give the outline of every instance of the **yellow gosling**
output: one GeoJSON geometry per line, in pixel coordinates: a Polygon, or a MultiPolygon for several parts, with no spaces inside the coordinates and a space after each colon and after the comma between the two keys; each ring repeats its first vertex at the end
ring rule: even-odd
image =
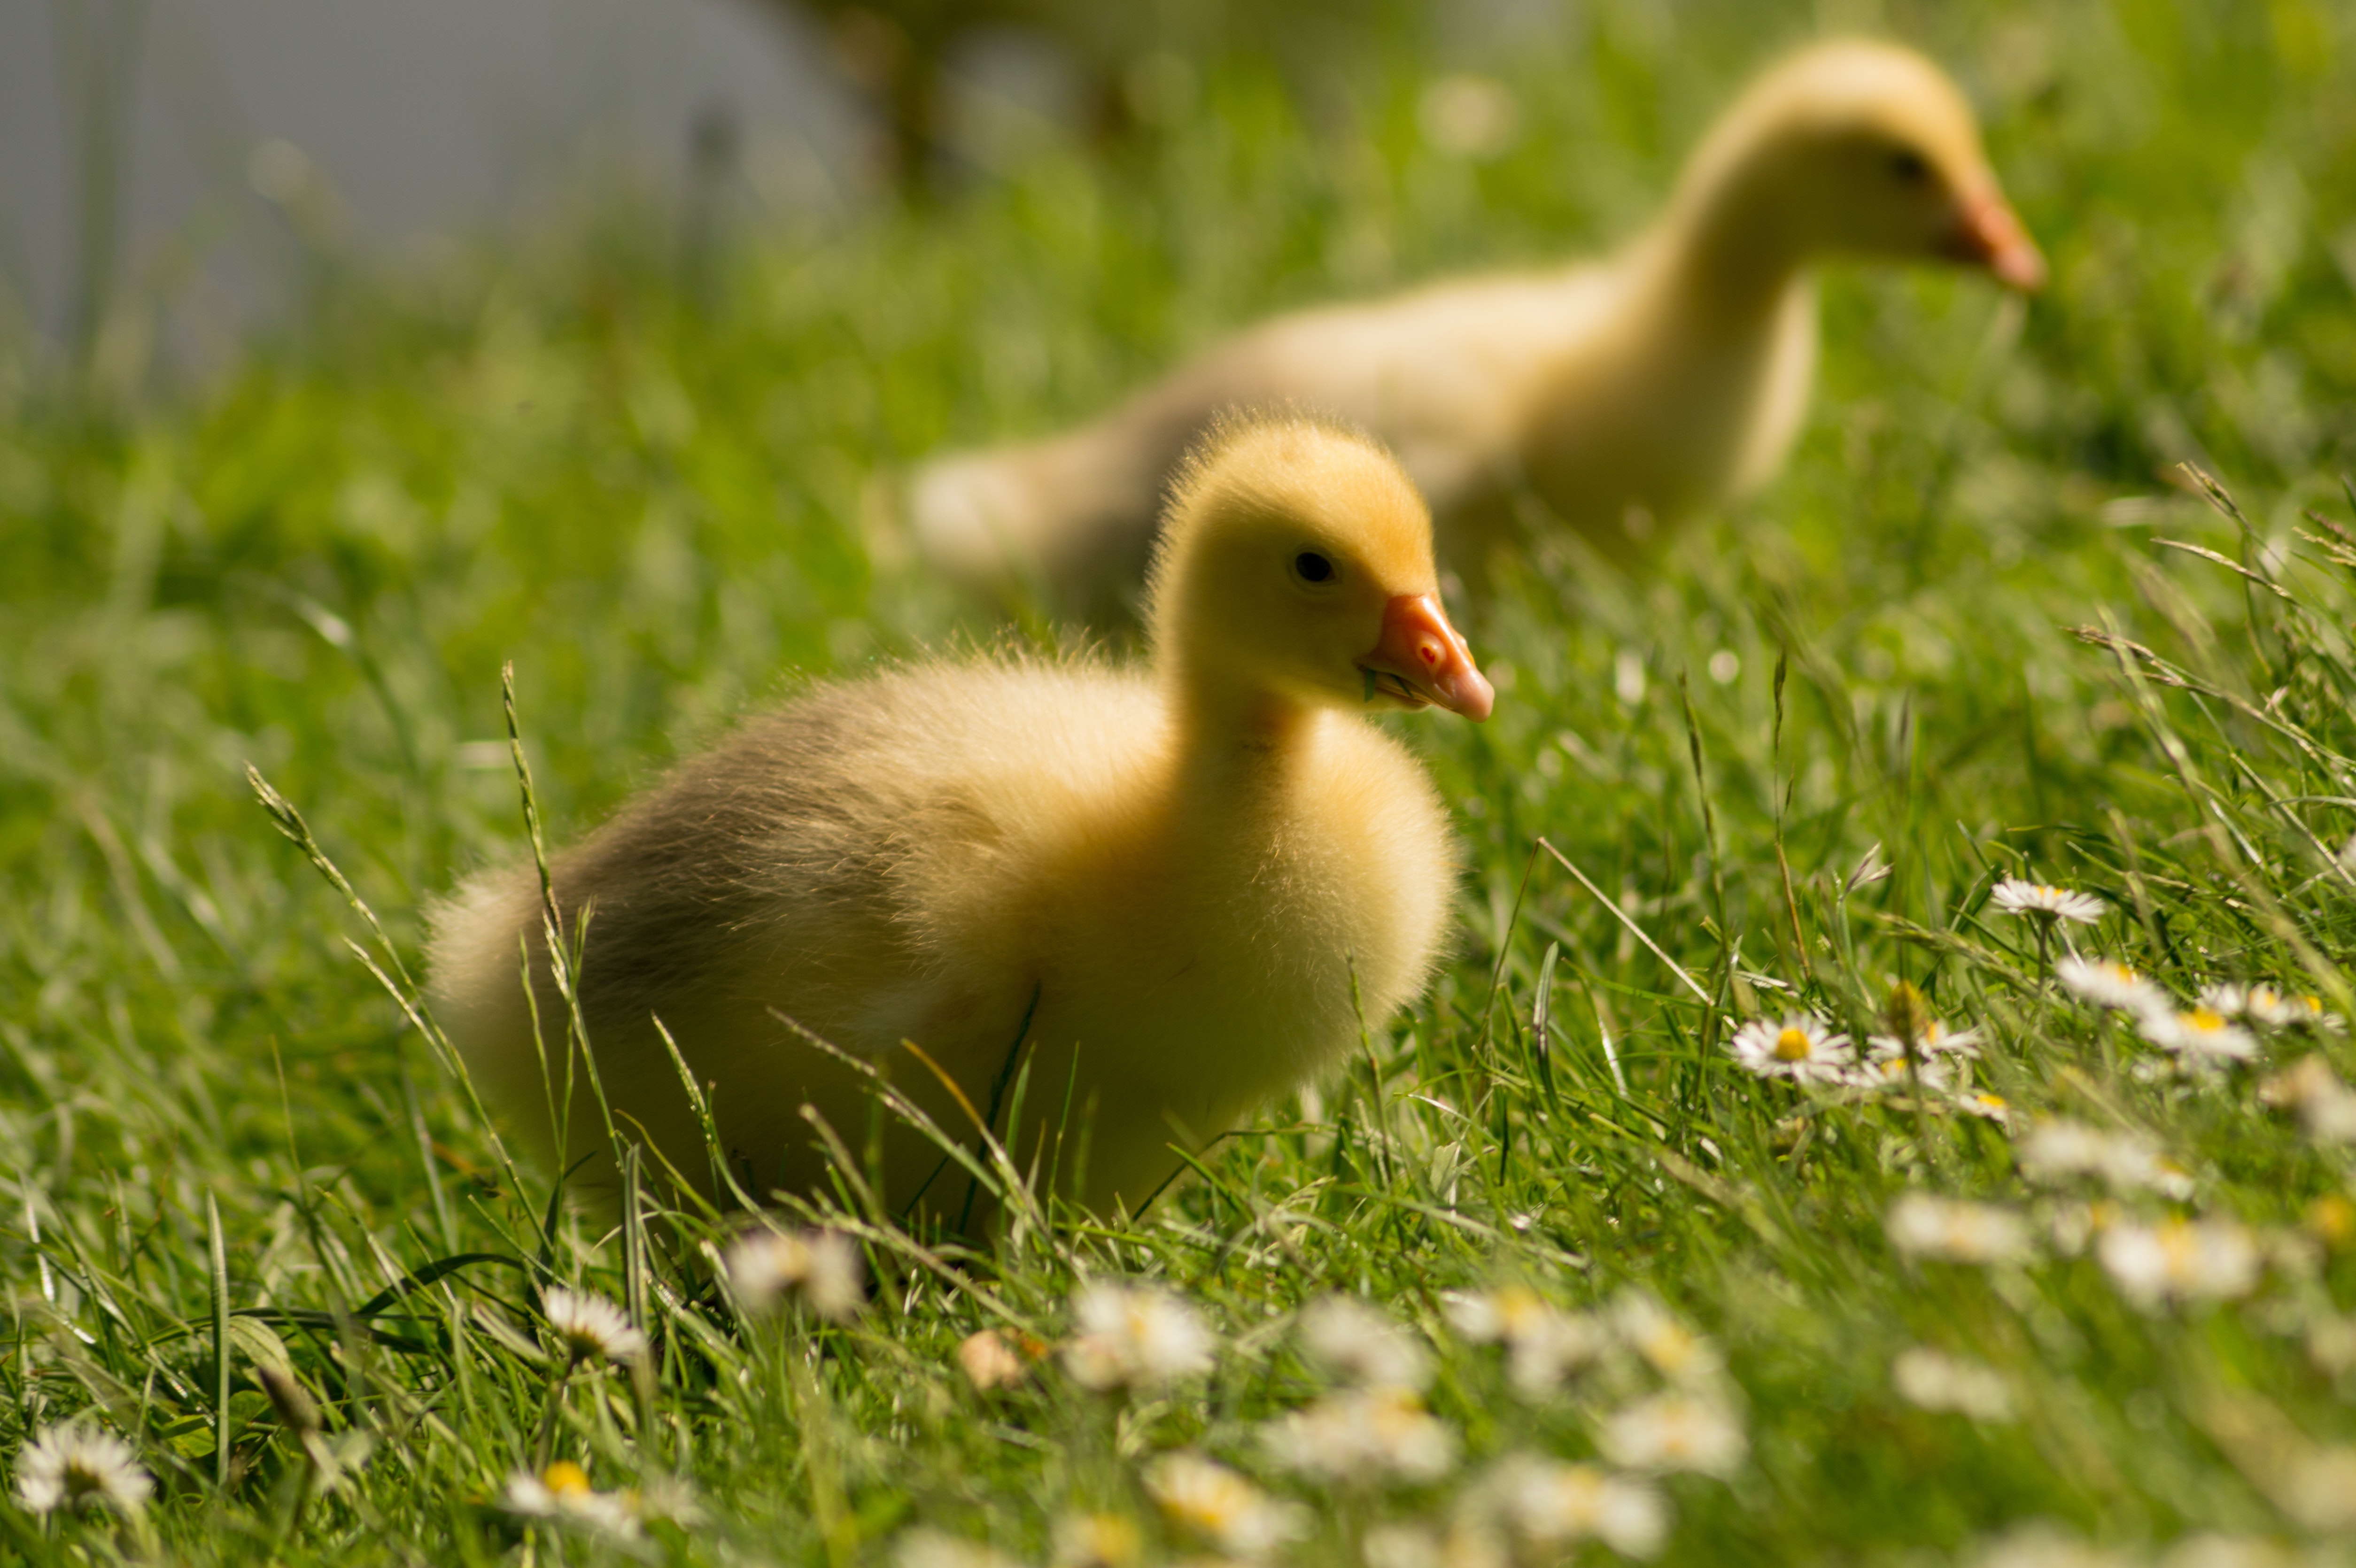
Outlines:
{"type": "MultiPolygon", "coordinates": [[[[674,773],[552,864],[554,897],[569,933],[586,923],[581,1000],[605,1093],[625,1134],[641,1127],[668,1164],[709,1190],[705,1148],[655,1020],[668,1028],[711,1102],[733,1173],[750,1194],[815,1189],[826,1170],[805,1104],[860,1149],[871,1123],[863,1079],[780,1021],[780,1014],[887,1075],[948,1133],[972,1146],[976,1126],[904,1042],[914,1042],[954,1079],[1025,1170],[1052,1171],[1098,1211],[1141,1208],[1208,1140],[1341,1061],[1365,1022],[1376,1027],[1418,994],[1448,939],[1454,869],[1447,815],[1419,762],[1362,715],[1431,704],[1483,720],[1493,694],[1440,608],[1428,511],[1398,463],[1365,437],[1292,417],[1225,427],[1181,473],[1151,577],[1148,666],[1018,655],[928,662],[817,687],[674,773]],[[1027,1067],[1029,1096],[1012,1126],[1011,1083],[1027,1067]]],[[[527,865],[477,877],[433,914],[431,999],[489,1104],[553,1157],[552,1104],[520,977],[527,948],[552,1070],[562,1075],[562,1006],[547,969],[536,876],[527,865]]],[[[977,1226],[965,1174],[905,1125],[883,1131],[884,1201],[977,1226]]],[[[610,1194],[616,1178],[602,1122],[584,1085],[575,1093],[563,1163],[588,1159],[577,1182],[610,1194]]]]}

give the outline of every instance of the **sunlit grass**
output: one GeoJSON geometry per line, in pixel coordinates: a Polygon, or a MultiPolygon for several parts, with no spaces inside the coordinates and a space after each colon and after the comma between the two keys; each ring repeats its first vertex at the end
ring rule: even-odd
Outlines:
{"type": "Polygon", "coordinates": [[[1141,1221],[1019,1226],[980,1260],[892,1232],[848,1184],[830,1209],[878,1283],[862,1313],[719,1276],[731,1229],[711,1214],[649,1212],[614,1235],[547,1211],[552,1171],[509,1168],[429,1037],[402,1011],[425,899],[522,838],[499,671],[513,660],[524,756],[560,837],[795,680],[955,635],[958,610],[905,560],[890,519],[900,465],[936,445],[1050,429],[1261,310],[1469,266],[1569,255],[1639,223],[1696,129],[1756,53],[1807,17],[1611,7],[1483,68],[1519,95],[1521,142],[1477,165],[1420,141],[1412,50],[1301,116],[1248,69],[1212,77],[1201,122],[1100,168],[1061,155],[928,215],[860,213],[736,249],[711,297],[680,287],[662,212],[645,207],[427,274],[343,279],[216,383],[84,389],[19,345],[0,381],[0,1269],[11,1296],[0,1550],[35,1561],[666,1560],[1149,1563],[1249,1549],[1379,1568],[1548,1560],[1586,1534],[1676,1563],[1964,1556],[2033,1520],[2143,1560],[2205,1532],[2327,1548],[2356,1494],[2356,1277],[2349,1036],[2297,1013],[2247,1024],[2258,1059],[2200,1072],[2062,980],[2069,955],[2123,960],[2189,1013],[2207,986],[2265,984],[2345,1019],[2356,940],[2356,541],[2340,484],[2356,382],[2356,147],[2340,12],[2289,4],[1891,11],[1970,81],[2055,286],[2023,310],[1955,277],[1837,277],[1828,287],[1826,393],[1792,472],[1633,581],[1550,547],[1467,617],[1501,701],[1487,727],[1402,724],[1456,805],[1468,860],[1457,961],[1344,1080],[1269,1113],[1141,1221]],[[1753,1077],[1729,1047],[1743,1023],[1806,1016],[1852,1042],[1914,1035],[1879,1090],[1753,1077]],[[1147,1279],[1203,1357],[1087,1340],[1076,1290],[1147,1279]],[[127,1439],[155,1495],[113,1508],[96,1446],[76,1481],[24,1445],[64,1422],[127,1439]],[[1378,1302],[1414,1354],[1340,1356],[1291,1315],[1330,1292],[1378,1302]],[[566,1344],[545,1328],[552,1286],[609,1298],[648,1345],[566,1344]],[[2047,926],[1991,899],[2015,876],[2102,899],[2094,923],[2047,926]],[[253,763],[382,928],[380,935],[278,829],[245,782],[253,763]],[[1976,1061],[1926,1051],[1925,1018],[1977,1036],[1976,1061]]]}

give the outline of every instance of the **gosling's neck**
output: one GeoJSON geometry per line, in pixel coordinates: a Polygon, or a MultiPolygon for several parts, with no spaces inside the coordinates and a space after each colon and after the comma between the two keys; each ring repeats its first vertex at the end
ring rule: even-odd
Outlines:
{"type": "Polygon", "coordinates": [[[1715,336],[1766,330],[1780,317],[1793,291],[1804,285],[1811,259],[1810,250],[1793,229],[1763,169],[1747,165],[1699,169],[1683,187],[1661,222],[1641,243],[1634,263],[1650,280],[1651,305],[1674,327],[1688,327],[1715,336]]]}
{"type": "Polygon", "coordinates": [[[1285,781],[1312,747],[1325,713],[1291,697],[1227,673],[1181,667],[1165,676],[1167,698],[1173,718],[1178,770],[1201,798],[1215,802],[1232,797],[1237,790],[1266,787],[1285,781]]]}

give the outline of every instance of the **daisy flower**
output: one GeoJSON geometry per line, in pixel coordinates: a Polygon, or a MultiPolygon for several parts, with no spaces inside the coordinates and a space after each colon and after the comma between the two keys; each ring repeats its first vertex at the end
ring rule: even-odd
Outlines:
{"type": "Polygon", "coordinates": [[[1261,1441],[1271,1460],[1281,1467],[1333,1483],[1388,1476],[1411,1484],[1436,1480],[1454,1467],[1460,1445],[1454,1428],[1426,1411],[1415,1392],[1399,1387],[1342,1391],[1269,1423],[1261,1431],[1261,1441]]]}
{"type": "Polygon", "coordinates": [[[1923,1090],[1942,1093],[1953,1088],[1956,1078],[1953,1065],[1923,1051],[1921,1046],[1911,1073],[1904,1047],[1897,1040],[1882,1037],[1869,1040],[1864,1060],[1847,1071],[1845,1081],[1856,1086],[1879,1090],[1905,1090],[1918,1081],[1923,1090]]]}
{"type": "Polygon", "coordinates": [[[2090,1543],[2041,1521],[2011,1529],[1985,1546],[1972,1561],[1975,1568],[2138,1568],[2148,1560],[2140,1555],[2130,1556],[2090,1543]]]}
{"type": "Polygon", "coordinates": [[[1079,1335],[1065,1348],[1066,1365],[1076,1381],[1090,1389],[1150,1388],[1210,1370],[1217,1341],[1192,1307],[1170,1293],[1155,1288],[1099,1283],[1086,1286],[1073,1297],[1073,1315],[1079,1335]]]}
{"type": "Polygon", "coordinates": [[[729,1286],[746,1311],[756,1314],[769,1311],[783,1296],[791,1296],[819,1318],[840,1323],[853,1319],[866,1306],[863,1261],[856,1241],[842,1232],[820,1229],[784,1235],[766,1229],[750,1232],[732,1246],[723,1261],[729,1286]]]}
{"type": "Polygon", "coordinates": [[[961,1369],[975,1389],[985,1392],[1013,1385],[1029,1375],[1032,1365],[1044,1356],[1046,1346],[1033,1337],[1014,1330],[983,1329],[969,1336],[960,1342],[956,1354],[961,1369]]]}
{"type": "Polygon", "coordinates": [[[2319,1533],[2345,1531],[2356,1527],[2356,1446],[2335,1445],[2312,1447],[2293,1458],[2286,1484],[2282,1489],[2290,1512],[2311,1531],[2319,1533]]]}
{"type": "Polygon", "coordinates": [[[1306,1521],[1300,1507],[1273,1499],[1236,1471],[1187,1450],[1166,1455],[1146,1471],[1145,1487],[1173,1525],[1236,1558],[1263,1558],[1289,1541],[1305,1533],[1306,1521]]]}
{"type": "Polygon", "coordinates": [[[1014,1560],[987,1545],[930,1527],[917,1527],[900,1536],[893,1556],[898,1568],[1019,1568],[1014,1560]]]}
{"type": "Polygon", "coordinates": [[[2260,1086],[2260,1098],[2267,1106],[2295,1112],[2308,1137],[2319,1144],[2356,1144],[2356,1093],[2340,1079],[2320,1053],[2308,1055],[2260,1086]]]}
{"type": "Polygon", "coordinates": [[[1612,1329],[1622,1342],[1636,1351],[1657,1373],[1674,1382],[1693,1383],[1707,1381],[1723,1370],[1723,1361],[1715,1346],[1671,1315],[1656,1299],[1643,1291],[1630,1290],[1615,1300],[1610,1317],[1612,1329]]]}
{"type": "Polygon", "coordinates": [[[2249,1032],[2206,1006],[2198,1006],[2186,1011],[2156,1009],[2144,1013],[2138,1022],[2138,1032],[2147,1040],[2176,1056],[2186,1067],[2214,1067],[2229,1061],[2246,1061],[2255,1055],[2258,1042],[2249,1032]]]}
{"type": "Polygon", "coordinates": [[[1979,1422],[2001,1422],[2011,1418],[2013,1408],[2010,1387],[1999,1373],[1982,1363],[1951,1356],[1929,1347],[1914,1346],[1901,1353],[1891,1364],[1893,1388],[1906,1402],[1924,1410],[1959,1413],[1979,1422]]]}
{"type": "Polygon", "coordinates": [[[1426,1525],[1408,1522],[1390,1522],[1375,1525],[1365,1531],[1360,1547],[1365,1568],[1448,1568],[1449,1553],[1439,1535],[1426,1525]]]}
{"type": "Polygon", "coordinates": [[[2062,958],[2055,965],[2055,975],[2062,985],[2084,999],[2103,1008],[2140,1012],[2169,1005],[2167,995],[2134,968],[2115,959],[2092,960],[2072,955],[2062,958]]]}
{"type": "Polygon", "coordinates": [[[2248,1230],[2227,1218],[2196,1221],[2170,1219],[2153,1225],[2123,1221],[2104,1228],[2096,1244],[2096,1256],[2124,1295],[2147,1309],[2167,1302],[2234,1298],[2248,1294],[2256,1284],[2260,1257],[2248,1230]]]}
{"type": "Polygon", "coordinates": [[[1143,1548],[1142,1535],[1135,1520],[1125,1514],[1106,1512],[1065,1515],[1055,1527],[1053,1563],[1055,1568],[1126,1568],[1141,1557],[1143,1548]]]}
{"type": "Polygon", "coordinates": [[[1742,1427],[1723,1403],[1682,1393],[1667,1393],[1647,1399],[1606,1417],[1599,1435],[1599,1445],[1607,1458],[1626,1468],[1659,1472],[1687,1471],[1725,1477],[1739,1468],[1748,1449],[1742,1427]]]}
{"type": "Polygon", "coordinates": [[[1953,1103],[1957,1110],[2008,1127],[2014,1113],[2008,1103],[2000,1095],[1987,1090],[1975,1090],[1958,1095],[1953,1103]]]}
{"type": "Polygon", "coordinates": [[[1826,1083],[1838,1082],[1854,1061],[1854,1051],[1847,1037],[1831,1032],[1822,1020],[1804,1015],[1789,1015],[1778,1023],[1758,1019],[1740,1027],[1727,1045],[1739,1065],[1760,1077],[1783,1077],[1803,1082],[1826,1083]]]}
{"type": "Polygon", "coordinates": [[[562,1346],[571,1363],[595,1359],[624,1362],[643,1354],[649,1346],[645,1335],[630,1324],[620,1307],[601,1295],[552,1286],[543,1293],[542,1307],[548,1324],[562,1346]]]}
{"type": "Polygon", "coordinates": [[[1622,1555],[1644,1559],[1657,1554],[1665,1542],[1669,1522],[1665,1505],[1655,1488],[1642,1480],[1615,1475],[1595,1465],[1565,1463],[1525,1453],[1501,1460],[1491,1481],[1507,1517],[1527,1541],[1540,1545],[1573,1544],[1592,1538],[1622,1555]]]}
{"type": "Polygon", "coordinates": [[[2008,1209],[1969,1201],[1945,1199],[1922,1191],[1908,1191],[1892,1205],[1886,1219],[1886,1229],[1893,1247],[1904,1256],[1968,1264],[1991,1264],[2020,1260],[2029,1253],[2029,1233],[2020,1215],[2008,1209]]]}
{"type": "Polygon", "coordinates": [[[2005,912],[2086,924],[2096,923],[2109,908],[2105,901],[2092,895],[2018,879],[2008,879],[1997,882],[1991,891],[1990,902],[2005,912]]]}
{"type": "MultiPolygon", "coordinates": [[[[1948,1056],[1976,1058],[1980,1054],[1981,1039],[1977,1029],[1952,1029],[1941,1020],[1933,1018],[1924,1023],[1914,1042],[1917,1052],[1927,1058],[1948,1056]]],[[[1869,1053],[1902,1052],[1902,1042],[1891,1034],[1869,1037],[1868,1043],[1869,1053]]]]}
{"type": "Polygon", "coordinates": [[[2329,1029],[2338,1028],[2340,1019],[2324,1010],[2319,998],[2312,995],[2286,993],[2272,986],[2260,984],[2248,987],[2224,985],[2207,987],[2201,992],[2199,1005],[2229,1019],[2241,1019],[2262,1027],[2283,1029],[2301,1026],[2329,1029]]]}
{"type": "Polygon", "coordinates": [[[2152,1189],[2179,1201],[2191,1196],[2191,1179],[2181,1168],[2164,1160],[2151,1144],[2131,1134],[2108,1133],[2066,1118],[2040,1122],[2020,1143],[2016,1157],[2023,1175],[2042,1185],[2060,1185],[2078,1178],[2093,1177],[2116,1191],[2152,1189]]]}
{"type": "Polygon", "coordinates": [[[636,1536],[640,1528],[635,1494],[626,1491],[597,1492],[579,1464],[559,1460],[537,1473],[520,1470],[509,1476],[499,1504],[508,1512],[525,1518],[543,1519],[618,1536],[636,1536]]]}
{"type": "Polygon", "coordinates": [[[1368,1388],[1422,1390],[1430,1379],[1430,1357],[1419,1341],[1377,1309],[1355,1296],[1331,1296],[1311,1304],[1301,1314],[1299,1325],[1300,1340],[1308,1358],[1344,1382],[1368,1388]]]}
{"type": "Polygon", "coordinates": [[[92,1425],[77,1422],[44,1429],[21,1451],[17,1464],[17,1497],[23,1507],[37,1515],[102,1506],[126,1516],[139,1513],[153,1493],[153,1480],[126,1442],[92,1425]]]}
{"type": "Polygon", "coordinates": [[[1557,1307],[1526,1285],[1513,1285],[1491,1292],[1451,1294],[1447,1299],[1449,1319],[1461,1334],[1475,1343],[1501,1343],[1506,1348],[1508,1378],[1517,1395],[1534,1402],[1552,1394],[1570,1373],[1594,1359],[1603,1346],[1603,1334],[1591,1318],[1557,1307]]]}
{"type": "Polygon", "coordinates": [[[1394,1521],[1368,1529],[1362,1541],[1361,1555],[1366,1568],[1514,1568],[1510,1546],[1490,1521],[1472,1510],[1460,1510],[1444,1533],[1423,1523],[1394,1521]]]}

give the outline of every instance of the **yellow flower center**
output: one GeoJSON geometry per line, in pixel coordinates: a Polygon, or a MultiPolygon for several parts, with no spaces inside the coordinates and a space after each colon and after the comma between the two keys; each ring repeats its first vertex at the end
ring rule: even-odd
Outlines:
{"type": "Polygon", "coordinates": [[[1774,1054],[1779,1061],[1796,1061],[1807,1059],[1811,1054],[1812,1043],[1806,1032],[1801,1029],[1786,1027],[1776,1037],[1774,1054]]]}
{"type": "Polygon", "coordinates": [[[552,1493],[559,1495],[587,1495],[593,1490],[591,1482],[584,1469],[574,1462],[561,1459],[549,1465],[541,1474],[542,1484],[552,1493]]]}
{"type": "Polygon", "coordinates": [[[1980,1092],[1974,1095],[1975,1103],[1987,1108],[2000,1110],[2006,1109],[2008,1104],[2003,1097],[1991,1093],[1980,1092]]]}
{"type": "Polygon", "coordinates": [[[2205,1007],[2199,1007],[2184,1016],[2182,1021],[2189,1027],[2203,1032],[2213,1032],[2225,1028],[2225,1019],[2216,1012],[2205,1007]]]}
{"type": "Polygon", "coordinates": [[[1496,1293],[1494,1301],[1502,1332],[1509,1339],[1533,1329],[1546,1314],[1547,1303],[1537,1293],[1525,1285],[1508,1285],[1496,1293]]]}

